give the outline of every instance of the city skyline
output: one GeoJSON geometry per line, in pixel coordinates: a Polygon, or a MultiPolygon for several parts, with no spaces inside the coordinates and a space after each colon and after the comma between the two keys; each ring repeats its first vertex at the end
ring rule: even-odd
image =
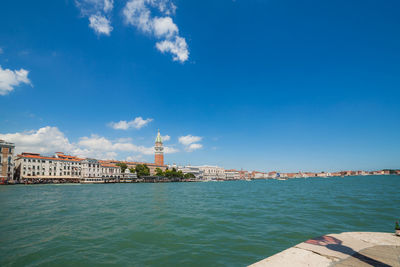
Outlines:
{"type": "Polygon", "coordinates": [[[38,2],[26,1],[7,1],[0,11],[0,109],[0,139],[15,143],[17,152],[53,153],[59,151],[79,156],[109,159],[153,162],[154,142],[158,128],[163,136],[165,163],[183,165],[217,165],[229,169],[285,172],[398,169],[400,154],[400,107],[398,103],[400,81],[398,64],[400,57],[399,21],[396,12],[400,6],[399,2],[354,1],[351,5],[344,0],[331,3],[283,1],[204,1],[197,3],[178,1],[101,1],[86,1],[38,2]],[[151,13],[143,25],[134,16],[151,13]]]}

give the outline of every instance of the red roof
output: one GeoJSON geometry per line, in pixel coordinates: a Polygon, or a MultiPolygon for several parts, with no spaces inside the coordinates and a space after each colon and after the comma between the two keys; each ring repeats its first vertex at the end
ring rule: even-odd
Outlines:
{"type": "Polygon", "coordinates": [[[28,153],[25,152],[17,156],[17,157],[24,158],[41,159],[54,160],[69,161],[73,161],[78,162],[84,160],[82,159],[77,157],[71,156],[60,157],[56,158],[57,157],[51,157],[41,156],[40,154],[34,153],[28,153]]]}

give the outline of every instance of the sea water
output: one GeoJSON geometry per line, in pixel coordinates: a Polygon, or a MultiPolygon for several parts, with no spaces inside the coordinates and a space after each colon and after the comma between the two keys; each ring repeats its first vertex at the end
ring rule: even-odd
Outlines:
{"type": "Polygon", "coordinates": [[[400,219],[400,176],[358,176],[350,177],[293,179],[284,181],[270,180],[218,182],[137,184],[57,185],[20,185],[0,187],[0,266],[243,266],[253,263],[313,237],[331,233],[354,231],[371,231],[394,232],[395,221],[400,219]]]}

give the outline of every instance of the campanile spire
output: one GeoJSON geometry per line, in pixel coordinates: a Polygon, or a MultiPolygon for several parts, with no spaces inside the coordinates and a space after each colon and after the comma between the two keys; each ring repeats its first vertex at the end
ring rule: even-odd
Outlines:
{"type": "Polygon", "coordinates": [[[160,134],[160,132],[158,129],[158,133],[155,142],[155,164],[160,166],[163,165],[164,165],[164,158],[163,154],[164,146],[163,148],[162,138],[160,134]]]}

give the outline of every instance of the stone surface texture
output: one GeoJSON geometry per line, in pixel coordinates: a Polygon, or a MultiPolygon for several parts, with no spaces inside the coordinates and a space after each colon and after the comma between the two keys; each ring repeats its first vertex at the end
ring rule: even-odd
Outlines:
{"type": "Polygon", "coordinates": [[[289,266],[376,266],[396,266],[400,267],[400,237],[390,233],[368,232],[346,232],[339,234],[330,234],[308,240],[295,246],[251,265],[251,267],[274,266],[284,267],[289,266]]]}

